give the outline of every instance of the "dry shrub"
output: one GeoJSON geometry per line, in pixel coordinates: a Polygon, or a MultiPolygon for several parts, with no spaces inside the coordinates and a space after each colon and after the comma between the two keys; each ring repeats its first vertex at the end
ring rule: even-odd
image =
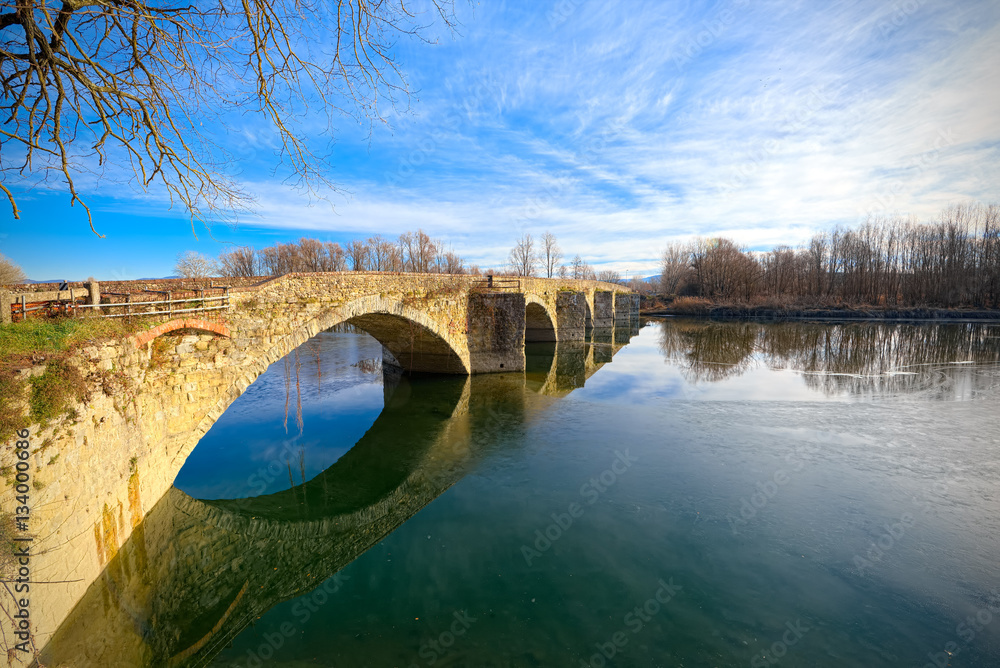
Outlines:
{"type": "Polygon", "coordinates": [[[699,314],[709,312],[713,305],[711,300],[699,297],[678,297],[671,302],[670,306],[671,310],[677,313],[690,314],[699,314]]]}

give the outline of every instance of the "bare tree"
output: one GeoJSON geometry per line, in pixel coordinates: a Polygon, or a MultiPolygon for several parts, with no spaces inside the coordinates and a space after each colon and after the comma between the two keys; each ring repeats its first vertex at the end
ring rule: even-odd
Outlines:
{"type": "Polygon", "coordinates": [[[570,277],[574,279],[588,280],[596,277],[595,273],[588,263],[583,260],[578,253],[571,262],[569,270],[570,277]]]}
{"type": "Polygon", "coordinates": [[[365,271],[368,267],[369,249],[363,241],[358,240],[354,240],[347,245],[346,255],[350,263],[351,270],[356,271],[365,271]]]}
{"type": "Polygon", "coordinates": [[[300,271],[302,270],[302,265],[299,246],[293,243],[286,244],[278,243],[273,246],[262,249],[258,255],[262,267],[267,274],[277,276],[300,271]]]}
{"type": "Polygon", "coordinates": [[[0,285],[7,284],[18,284],[23,283],[26,279],[25,274],[19,266],[1,254],[0,255],[0,285]]]}
{"type": "Polygon", "coordinates": [[[251,246],[234,247],[220,254],[218,262],[219,272],[223,277],[251,277],[260,275],[261,270],[256,251],[251,246]]]}
{"type": "Polygon", "coordinates": [[[688,281],[691,270],[691,256],[692,250],[689,244],[674,242],[669,244],[663,253],[661,261],[660,289],[665,294],[678,294],[688,281]]]}
{"type": "Polygon", "coordinates": [[[198,252],[189,250],[179,254],[174,269],[174,273],[181,277],[191,279],[198,279],[216,275],[217,271],[216,264],[214,260],[198,252]]]}
{"type": "Polygon", "coordinates": [[[621,283],[621,275],[619,272],[612,270],[602,270],[596,274],[596,280],[611,283],[621,283]]]}
{"type": "Polygon", "coordinates": [[[465,274],[466,272],[462,258],[452,251],[448,251],[441,256],[441,267],[442,273],[451,274],[465,274]]]}
{"type": "Polygon", "coordinates": [[[430,238],[421,228],[414,232],[407,232],[400,236],[399,244],[404,256],[403,262],[407,271],[422,273],[427,273],[431,271],[432,266],[439,251],[439,244],[430,238]]]}
{"type": "Polygon", "coordinates": [[[542,238],[542,247],[541,258],[545,268],[547,278],[553,278],[557,271],[557,266],[562,257],[561,251],[557,243],[555,235],[550,232],[546,231],[542,238]]]}
{"type": "Polygon", "coordinates": [[[538,257],[535,250],[533,239],[529,233],[525,233],[522,237],[518,239],[515,245],[511,250],[508,259],[508,263],[513,274],[519,276],[533,276],[538,262],[538,257]]]}
{"type": "Polygon", "coordinates": [[[327,270],[327,254],[325,244],[319,240],[308,238],[301,238],[298,244],[298,251],[297,255],[298,261],[295,271],[310,272],[321,272],[327,270]]]}
{"type": "Polygon", "coordinates": [[[324,242],[309,238],[302,238],[296,243],[279,243],[262,249],[254,255],[252,249],[235,249],[222,254],[219,259],[225,276],[253,275],[245,272],[250,270],[269,275],[280,275],[297,272],[337,272],[349,269],[356,271],[413,271],[451,273],[465,273],[463,259],[452,251],[442,252],[444,246],[419,230],[401,236],[399,245],[376,235],[366,241],[354,240],[344,248],[334,242],[324,242]],[[404,253],[411,254],[404,265],[404,253]]]}
{"type": "Polygon", "coordinates": [[[346,254],[343,248],[337,242],[326,242],[329,271],[338,272],[342,272],[347,270],[346,263],[346,254]]]}
{"type": "MultiPolygon", "coordinates": [[[[309,238],[301,238],[298,243],[279,243],[257,251],[257,265],[256,270],[263,274],[275,276],[298,272],[337,272],[346,270],[345,250],[335,242],[324,242],[309,238]]],[[[223,262],[223,271],[226,271],[228,255],[219,259],[223,262]]],[[[249,257],[242,261],[248,263],[249,257]]]]}
{"type": "Polygon", "coordinates": [[[367,243],[368,249],[368,269],[375,271],[391,271],[396,270],[397,261],[396,256],[398,251],[393,243],[385,239],[380,235],[376,235],[368,239],[367,243]]]}
{"type": "MultiPolygon", "coordinates": [[[[427,16],[414,14],[403,0],[370,3],[360,0],[314,3],[291,0],[246,0],[241,3],[210,3],[74,0],[56,3],[33,0],[5,0],[0,15],[0,88],[4,125],[0,130],[5,155],[0,164],[0,188],[6,193],[16,219],[20,212],[6,180],[34,171],[42,178],[51,173],[66,182],[72,203],[81,202],[94,229],[89,209],[80,196],[75,177],[113,165],[125,172],[120,179],[147,190],[157,184],[196,217],[249,207],[251,198],[234,179],[229,167],[237,162],[220,150],[217,139],[231,128],[231,109],[254,112],[274,130],[282,161],[295,177],[312,186],[327,183],[324,153],[335,117],[342,114],[383,123],[383,112],[408,96],[407,84],[396,62],[394,44],[400,35],[423,35],[427,16]],[[316,113],[304,113],[310,99],[318,101],[327,122],[327,132],[303,131],[300,124],[315,122],[316,113]]],[[[452,25],[452,0],[431,0],[441,18],[452,25]]]]}

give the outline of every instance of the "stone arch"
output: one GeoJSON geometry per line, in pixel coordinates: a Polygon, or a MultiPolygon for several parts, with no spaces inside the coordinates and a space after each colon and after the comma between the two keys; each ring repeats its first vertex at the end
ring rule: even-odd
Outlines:
{"type": "Polygon", "coordinates": [[[342,323],[353,324],[366,331],[386,347],[400,365],[408,371],[461,374],[468,375],[469,371],[467,346],[463,340],[445,329],[425,311],[406,304],[403,300],[376,296],[370,296],[351,301],[340,307],[322,312],[277,343],[264,356],[269,364],[282,358],[310,338],[320,332],[342,323]]]}
{"type": "Polygon", "coordinates": [[[244,368],[192,431],[189,438],[172,458],[171,467],[176,474],[199,441],[237,398],[273,363],[281,359],[320,332],[346,322],[356,324],[374,337],[392,354],[396,362],[410,370],[441,372],[441,368],[423,368],[432,362],[445,364],[445,373],[469,375],[468,349],[457,341],[458,337],[444,331],[427,313],[406,304],[400,299],[372,296],[356,299],[339,307],[320,312],[314,318],[279,340],[244,368]],[[420,354],[410,355],[399,345],[410,342],[433,345],[420,354]],[[406,367],[411,363],[415,363],[415,367],[406,367]]]}
{"type": "MultiPolygon", "coordinates": [[[[476,454],[469,437],[471,379],[455,378],[449,396],[455,410],[449,415],[439,410],[441,396],[423,396],[423,405],[392,407],[403,419],[416,418],[437,429],[425,430],[426,441],[410,462],[401,462],[396,479],[380,493],[328,512],[314,502],[321,480],[315,480],[270,498],[215,502],[197,500],[171,487],[145,520],[146,533],[136,532],[114,555],[104,577],[98,578],[60,628],[58,639],[42,648],[46,664],[61,665],[83,654],[103,665],[151,663],[157,665],[206,664],[221,648],[240,634],[259,614],[288,599],[313,590],[396,529],[461,478],[476,454]],[[206,634],[185,634],[192,604],[197,604],[206,623],[197,627],[206,634]],[[268,507],[268,502],[298,507],[282,513],[268,507]],[[136,642],[135,628],[144,630],[143,642],[136,642]],[[269,542],[268,550],[254,549],[262,539],[269,542]],[[109,595],[116,602],[107,616],[109,595]],[[150,589],[148,582],[164,583],[150,589]]],[[[411,456],[389,434],[375,435],[376,445],[396,446],[385,464],[394,464],[392,455],[411,456]]],[[[352,483],[350,462],[342,462],[339,477],[344,484],[352,483]]]]}
{"type": "Polygon", "coordinates": [[[545,301],[532,294],[525,294],[525,342],[554,342],[558,339],[556,327],[557,319],[554,312],[545,301]]]}

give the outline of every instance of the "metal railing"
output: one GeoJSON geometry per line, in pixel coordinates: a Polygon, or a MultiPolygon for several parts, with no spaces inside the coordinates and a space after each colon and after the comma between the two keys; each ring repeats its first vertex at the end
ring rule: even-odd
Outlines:
{"type": "MultiPolygon", "coordinates": [[[[121,313],[114,313],[102,312],[98,314],[102,317],[118,317],[158,315],[169,315],[224,310],[230,308],[230,297],[227,289],[225,294],[219,296],[199,297],[183,299],[171,299],[172,295],[167,291],[168,298],[164,300],[134,302],[131,298],[132,294],[126,293],[127,301],[123,302],[95,304],[73,304],[70,308],[74,316],[81,316],[80,309],[102,309],[121,308],[125,311],[121,313]],[[184,308],[173,308],[177,305],[199,303],[199,306],[184,308]],[[160,307],[161,310],[146,310],[140,307],[160,307]],[[216,305],[205,304],[220,302],[216,305]],[[161,309],[166,305],[166,310],[161,309]]],[[[146,291],[156,293],[161,291],[146,291]]]]}
{"type": "Polygon", "coordinates": [[[500,279],[489,275],[484,279],[476,282],[471,286],[471,291],[480,292],[519,292],[521,289],[521,282],[517,279],[500,279]]]}

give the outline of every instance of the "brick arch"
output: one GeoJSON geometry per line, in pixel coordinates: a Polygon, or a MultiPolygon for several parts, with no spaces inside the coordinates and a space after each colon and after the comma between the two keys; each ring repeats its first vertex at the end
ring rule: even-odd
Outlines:
{"type": "Polygon", "coordinates": [[[193,318],[173,319],[141,333],[132,336],[133,343],[138,347],[144,346],[155,338],[172,331],[187,329],[193,329],[230,338],[231,334],[229,328],[222,323],[193,318]]]}

